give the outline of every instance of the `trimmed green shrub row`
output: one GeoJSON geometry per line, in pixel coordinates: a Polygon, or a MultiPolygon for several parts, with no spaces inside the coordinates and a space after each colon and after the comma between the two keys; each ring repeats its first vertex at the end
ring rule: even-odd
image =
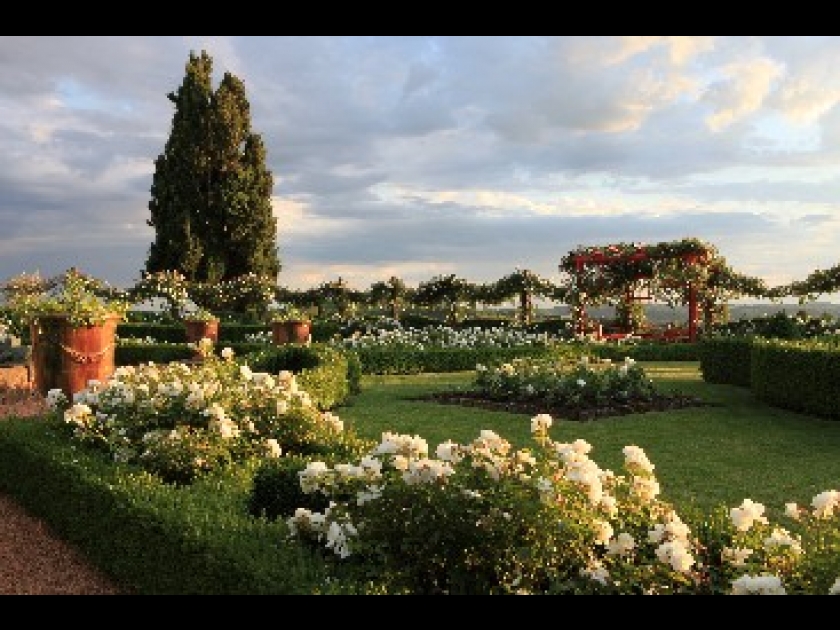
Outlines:
{"type": "Polygon", "coordinates": [[[570,345],[503,347],[408,349],[384,346],[354,349],[361,363],[361,369],[364,374],[377,374],[384,375],[452,372],[474,370],[477,364],[489,364],[502,362],[517,358],[559,358],[579,354],[579,350],[570,345]]]}
{"type": "Polygon", "coordinates": [[[32,514],[48,521],[68,542],[78,547],[120,585],[134,585],[134,592],[146,594],[296,594],[305,583],[317,583],[316,569],[305,551],[276,543],[286,533],[283,524],[260,519],[242,518],[241,496],[247,496],[253,477],[253,469],[236,469],[197,484],[187,493],[147,476],[116,466],[99,453],[86,449],[76,449],[66,438],[44,430],[42,423],[11,420],[0,424],[0,490],[15,498],[32,514]]]}
{"type": "Polygon", "coordinates": [[[585,352],[603,359],[610,359],[614,361],[621,361],[628,357],[638,361],[655,361],[659,362],[676,361],[699,361],[699,352],[698,343],[677,343],[643,342],[636,344],[587,344],[585,352]]]}
{"type": "Polygon", "coordinates": [[[296,373],[299,386],[309,393],[316,405],[322,409],[332,409],[345,402],[360,391],[361,370],[358,357],[353,353],[347,352],[322,344],[313,344],[309,346],[292,345],[263,347],[244,356],[244,360],[253,370],[277,374],[284,369],[296,373]]]}
{"type": "Polygon", "coordinates": [[[724,338],[710,338],[701,340],[698,345],[701,374],[706,382],[717,384],[727,384],[747,387],[751,387],[751,354],[753,342],[753,337],[726,337],[724,338]]]}
{"type": "Polygon", "coordinates": [[[706,382],[749,387],[757,398],[773,406],[829,419],[840,419],[840,345],[836,338],[825,338],[806,340],[765,339],[753,337],[708,339],[701,342],[701,373],[706,382]]]}
{"type": "Polygon", "coordinates": [[[184,342],[179,343],[143,344],[117,344],[115,348],[115,366],[121,366],[138,365],[152,362],[161,364],[176,361],[186,361],[194,355],[194,351],[184,342]]]}
{"type": "Polygon", "coordinates": [[[835,420],[840,419],[840,352],[835,344],[827,345],[807,341],[757,340],[752,345],[751,389],[757,398],[777,407],[835,420]]]}

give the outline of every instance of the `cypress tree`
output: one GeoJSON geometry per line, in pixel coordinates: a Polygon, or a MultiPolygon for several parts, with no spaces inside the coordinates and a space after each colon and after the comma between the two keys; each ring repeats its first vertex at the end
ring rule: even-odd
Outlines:
{"type": "Polygon", "coordinates": [[[277,249],[277,228],[271,205],[273,177],[266,165],[266,151],[260,136],[251,131],[250,108],[243,81],[226,71],[216,91],[212,89],[212,58],[203,50],[199,55],[190,53],[183,82],[177,91],[168,95],[175,107],[170,134],[162,154],[156,159],[149,207],[151,218],[147,223],[157,231],[146,262],[146,272],[178,271],[191,281],[217,283],[250,274],[276,279],[280,266],[277,249]]]}

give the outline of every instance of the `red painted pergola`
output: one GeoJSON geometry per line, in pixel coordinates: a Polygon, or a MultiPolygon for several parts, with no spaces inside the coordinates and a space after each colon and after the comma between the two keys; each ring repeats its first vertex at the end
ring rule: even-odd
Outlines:
{"type": "MultiPolygon", "coordinates": [[[[658,259],[669,258],[680,258],[688,265],[706,265],[708,261],[708,252],[703,250],[674,253],[651,255],[643,245],[632,251],[615,252],[613,247],[607,246],[605,251],[601,250],[585,253],[572,255],[572,259],[578,279],[583,273],[584,269],[588,266],[603,266],[641,262],[654,258],[658,259]]],[[[697,336],[698,311],[697,288],[694,283],[688,283],[688,341],[695,341],[697,336]]],[[[585,333],[584,305],[580,304],[581,310],[577,315],[576,328],[579,333],[585,333]]],[[[627,290],[629,299],[630,288],[628,286],[627,290]]]]}

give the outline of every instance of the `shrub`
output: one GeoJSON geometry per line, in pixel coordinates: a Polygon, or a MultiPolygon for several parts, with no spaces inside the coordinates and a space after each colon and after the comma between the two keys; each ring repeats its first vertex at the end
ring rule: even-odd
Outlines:
{"type": "MultiPolygon", "coordinates": [[[[300,388],[295,373],[283,370],[275,375],[253,371],[247,364],[234,361],[231,350],[225,349],[221,359],[211,355],[198,365],[172,363],[164,365],[149,364],[118,368],[107,383],[92,381],[69,402],[60,390],[52,390],[48,397],[52,422],[75,440],[103,450],[116,461],[138,466],[170,483],[189,484],[199,477],[237,462],[276,457],[286,452],[310,455],[333,451],[351,457],[366,444],[344,429],[343,422],[333,414],[319,409],[308,392],[300,388]]],[[[346,363],[343,367],[346,388],[346,363]]]]}
{"type": "Polygon", "coordinates": [[[342,570],[361,579],[375,579],[382,593],[430,594],[821,594],[840,591],[840,562],[835,547],[840,529],[840,491],[827,491],[814,498],[811,511],[788,505],[787,512],[794,525],[789,529],[768,520],[764,506],[748,499],[728,511],[722,507],[704,520],[685,520],[660,496],[661,489],[644,450],[632,445],[624,447],[623,475],[601,469],[589,456],[592,446],[582,440],[561,444],[548,438],[552,417],[542,414],[531,418],[535,447],[518,450],[493,431],[483,431],[470,444],[441,443],[431,457],[426,442],[417,436],[384,433],[378,446],[353,464],[331,465],[312,461],[300,475],[301,490],[308,494],[320,494],[333,501],[322,513],[302,506],[287,520],[292,536],[308,547],[321,550],[342,570]]]}
{"type": "Polygon", "coordinates": [[[709,337],[701,340],[698,345],[701,374],[707,383],[736,385],[750,388],[751,382],[753,337],[709,337]]]}
{"type": "Polygon", "coordinates": [[[359,360],[355,354],[322,344],[313,344],[309,346],[290,344],[281,346],[264,346],[246,355],[247,362],[256,370],[275,374],[285,370],[290,371],[298,375],[302,387],[309,392],[316,405],[322,409],[332,409],[347,401],[350,396],[358,392],[360,387],[359,360]]]}
{"type": "Polygon", "coordinates": [[[840,398],[840,350],[835,341],[827,342],[816,340],[803,341],[759,340],[752,345],[752,390],[757,398],[775,406],[834,420],[840,419],[840,408],[837,403],[840,398]]]}
{"type": "Polygon", "coordinates": [[[307,467],[311,460],[302,456],[291,455],[264,462],[255,473],[252,488],[248,501],[248,511],[251,515],[272,520],[291,517],[296,509],[300,507],[318,511],[326,509],[329,504],[328,498],[319,494],[305,493],[301,490],[299,473],[307,467]]]}

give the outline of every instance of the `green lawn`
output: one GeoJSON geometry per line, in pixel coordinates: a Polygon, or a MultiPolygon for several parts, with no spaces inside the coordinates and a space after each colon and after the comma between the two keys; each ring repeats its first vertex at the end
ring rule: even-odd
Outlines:
{"type": "MultiPolygon", "coordinates": [[[[771,515],[779,514],[787,501],[808,504],[816,493],[840,487],[840,423],[775,409],[755,400],[748,389],[704,383],[697,362],[642,364],[658,386],[702,398],[714,406],[633,415],[582,422],[556,420],[551,434],[555,440],[567,442],[582,438],[594,446],[590,456],[602,467],[621,472],[624,445],[641,446],[655,465],[664,498],[682,509],[693,505],[704,510],[723,504],[734,507],[745,498],[764,503],[771,515]]],[[[473,372],[403,376],[368,376],[363,378],[363,391],[351,404],[336,411],[362,435],[378,439],[384,430],[419,435],[428,441],[431,450],[446,439],[468,443],[483,429],[491,429],[518,446],[530,445],[530,416],[410,400],[419,395],[436,391],[471,387],[473,372]]]]}

